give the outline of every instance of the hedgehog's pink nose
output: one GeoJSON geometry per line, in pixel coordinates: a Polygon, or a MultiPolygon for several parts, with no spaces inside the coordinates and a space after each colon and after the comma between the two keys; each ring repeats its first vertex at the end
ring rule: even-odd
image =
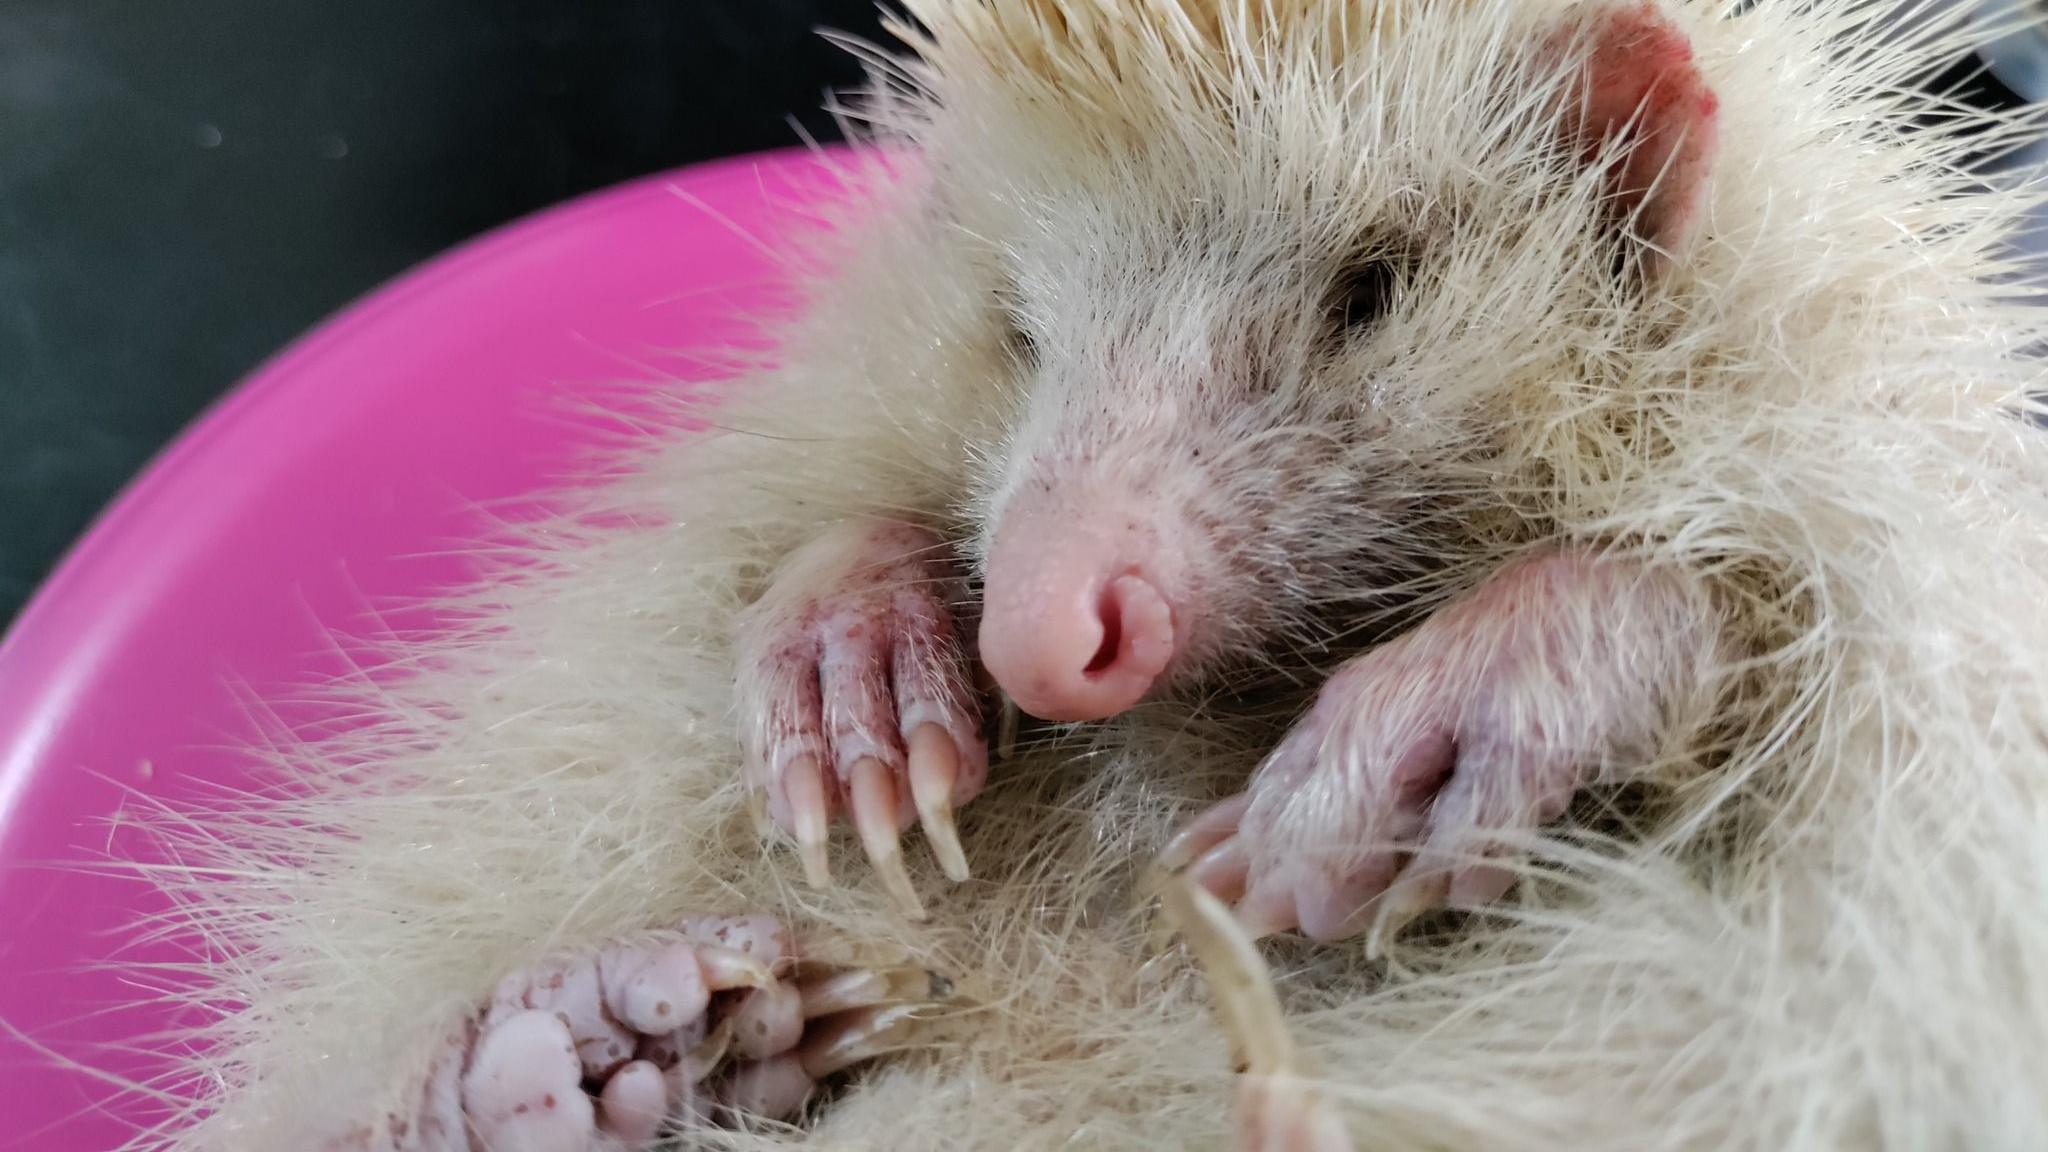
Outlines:
{"type": "Polygon", "coordinates": [[[1175,654],[1174,614],[1166,597],[1115,541],[1040,516],[1004,524],[989,556],[979,647],[984,666],[1022,711],[1050,721],[1083,721],[1113,717],[1141,700],[1175,654]]]}

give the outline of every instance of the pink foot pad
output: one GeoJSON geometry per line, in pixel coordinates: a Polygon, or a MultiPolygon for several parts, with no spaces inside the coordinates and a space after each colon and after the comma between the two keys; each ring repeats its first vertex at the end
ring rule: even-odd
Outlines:
{"type": "Polygon", "coordinates": [[[905,1044],[921,1008],[933,1002],[938,985],[928,973],[909,969],[812,971],[801,976],[788,935],[772,917],[692,917],[677,930],[612,941],[596,949],[551,957],[505,978],[478,1019],[451,1033],[419,1088],[412,1114],[388,1116],[380,1129],[361,1128],[326,1146],[329,1152],[640,1152],[674,1128],[710,1125],[751,1116],[790,1121],[800,1113],[819,1080],[905,1044]]]}

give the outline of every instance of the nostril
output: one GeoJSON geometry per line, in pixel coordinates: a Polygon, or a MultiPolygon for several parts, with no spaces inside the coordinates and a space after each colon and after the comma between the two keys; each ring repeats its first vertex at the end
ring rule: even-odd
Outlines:
{"type": "Polygon", "coordinates": [[[1110,718],[1141,701],[1172,660],[1176,650],[1173,607],[1141,568],[1111,554],[1086,535],[1070,545],[1048,528],[1027,522],[1030,531],[1013,530],[1001,538],[991,553],[980,628],[980,655],[990,676],[1026,714],[1055,722],[1078,722],[1110,718]]]}
{"type": "Polygon", "coordinates": [[[1102,637],[1097,649],[1083,671],[1087,676],[1099,673],[1115,664],[1122,642],[1122,612],[1121,599],[1106,585],[1100,596],[1097,610],[1102,628],[1102,637]]]}

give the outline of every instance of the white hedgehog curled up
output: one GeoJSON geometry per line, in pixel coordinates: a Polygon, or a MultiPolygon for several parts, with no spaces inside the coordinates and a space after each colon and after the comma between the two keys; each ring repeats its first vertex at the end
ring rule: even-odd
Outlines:
{"type": "Polygon", "coordinates": [[[213,1086],[140,1147],[573,1150],[643,1143],[665,1115],[707,1147],[1178,1148],[1228,1144],[1235,1074],[1197,969],[1152,931],[1147,868],[1163,854],[1268,942],[1290,1029],[1353,1137],[1370,1149],[2033,1148],[2048,1134],[2048,449],[2026,420],[2043,314],[2021,297],[2005,245],[2036,197],[1966,177],[1966,155],[2018,139],[2023,122],[1957,111],[1914,82],[1968,48],[1960,17],[1860,4],[1699,5],[1497,0],[911,0],[906,58],[875,56],[870,140],[843,163],[864,192],[797,273],[808,303],[706,431],[675,422],[615,480],[523,539],[494,579],[446,605],[464,625],[390,654],[406,675],[363,701],[375,723],[286,750],[275,796],[169,825],[189,872],[163,878],[213,957],[199,995],[232,1005],[187,1071],[213,1086]],[[967,640],[996,684],[1044,724],[988,766],[967,640]],[[789,946],[765,921],[686,920],[772,915],[805,955],[763,965],[716,943],[789,946]]]}

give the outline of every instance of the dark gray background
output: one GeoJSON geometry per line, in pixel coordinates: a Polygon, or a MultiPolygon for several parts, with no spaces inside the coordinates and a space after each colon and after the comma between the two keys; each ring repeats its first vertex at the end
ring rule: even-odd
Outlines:
{"type": "MultiPolygon", "coordinates": [[[[94,514],[167,439],[257,362],[377,283],[474,234],[571,195],[678,164],[797,142],[792,115],[820,139],[833,136],[822,94],[859,78],[849,59],[814,34],[818,25],[878,37],[874,0],[0,0],[0,627],[94,514]]],[[[1958,73],[1943,78],[1979,102],[2008,102],[2001,90],[1958,73]]]]}
{"type": "Polygon", "coordinates": [[[0,0],[0,627],[94,514],[164,442],[241,375],[332,311],[420,260],[493,226],[589,189],[694,160],[798,143],[792,116],[820,138],[833,137],[823,92],[859,79],[847,56],[815,35],[818,25],[879,37],[873,0],[0,0]]]}

